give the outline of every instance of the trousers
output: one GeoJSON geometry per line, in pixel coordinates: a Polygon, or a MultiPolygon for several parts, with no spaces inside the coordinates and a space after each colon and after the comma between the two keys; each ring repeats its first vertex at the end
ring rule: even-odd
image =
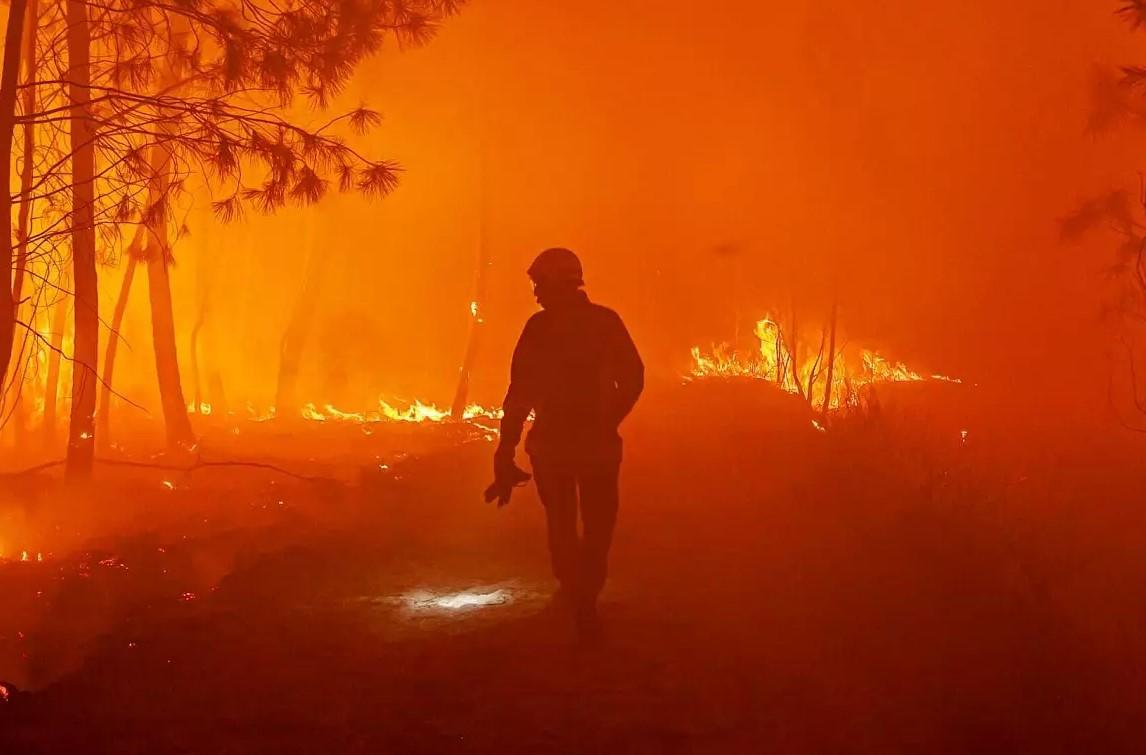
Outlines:
{"type": "Polygon", "coordinates": [[[560,460],[534,456],[531,460],[539,495],[546,512],[549,549],[553,572],[563,591],[582,602],[595,602],[607,579],[608,557],[615,527],[619,503],[619,459],[560,460]],[[581,533],[578,532],[578,513],[581,521],[581,533]]]}

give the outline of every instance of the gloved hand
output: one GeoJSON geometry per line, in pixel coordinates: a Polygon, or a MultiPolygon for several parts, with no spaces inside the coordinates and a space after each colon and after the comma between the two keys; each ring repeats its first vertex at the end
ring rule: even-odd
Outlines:
{"type": "Polygon", "coordinates": [[[518,467],[515,463],[512,450],[504,451],[500,447],[495,454],[494,463],[494,482],[484,491],[484,498],[487,503],[497,500],[499,507],[507,505],[509,501],[514,488],[525,484],[531,479],[531,475],[518,467]]]}

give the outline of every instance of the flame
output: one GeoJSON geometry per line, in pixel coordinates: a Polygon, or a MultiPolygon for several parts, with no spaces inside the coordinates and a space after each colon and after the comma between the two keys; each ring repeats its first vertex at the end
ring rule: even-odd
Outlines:
{"type": "MultiPolygon", "coordinates": [[[[320,407],[311,401],[305,404],[299,412],[304,419],[316,422],[339,422],[365,424],[382,422],[386,421],[416,423],[438,423],[453,419],[451,412],[417,400],[404,408],[399,408],[380,398],[375,409],[367,411],[347,411],[326,403],[320,407]]],[[[463,412],[461,419],[467,421],[481,418],[496,419],[501,418],[501,410],[496,410],[476,404],[470,404],[463,412]]]]}
{"type": "Polygon", "coordinates": [[[20,550],[18,558],[14,555],[11,557],[6,556],[3,550],[0,550],[0,562],[5,561],[17,561],[23,563],[43,563],[45,559],[44,552],[24,550],[20,550]]]}
{"type": "MultiPolygon", "coordinates": [[[[830,409],[835,410],[858,404],[863,390],[869,386],[882,383],[937,381],[961,383],[959,379],[937,374],[925,377],[901,362],[892,361],[869,349],[850,350],[846,347],[838,347],[835,354],[826,354],[827,334],[822,332],[817,344],[794,343],[775,318],[768,316],[756,323],[753,333],[760,344],[754,353],[744,354],[725,344],[715,347],[707,353],[696,347],[691,349],[692,365],[688,378],[749,378],[772,382],[785,391],[802,397],[816,409],[824,407],[829,371],[831,375],[830,409]]],[[[818,431],[823,431],[822,426],[814,422],[818,431]]]]}

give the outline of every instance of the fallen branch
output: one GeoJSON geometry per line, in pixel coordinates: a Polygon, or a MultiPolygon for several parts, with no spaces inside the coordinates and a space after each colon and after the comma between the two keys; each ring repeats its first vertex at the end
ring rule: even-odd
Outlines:
{"type": "MultiPolygon", "coordinates": [[[[317,483],[334,481],[334,478],[304,475],[269,463],[246,461],[207,461],[197,460],[194,464],[188,465],[166,464],[158,462],[146,462],[100,458],[95,458],[95,463],[121,467],[144,468],[181,472],[188,475],[205,468],[224,468],[231,467],[261,469],[274,472],[300,480],[317,483]]],[[[55,467],[64,465],[67,460],[59,459],[16,471],[0,473],[0,479],[27,476],[55,467]]]]}

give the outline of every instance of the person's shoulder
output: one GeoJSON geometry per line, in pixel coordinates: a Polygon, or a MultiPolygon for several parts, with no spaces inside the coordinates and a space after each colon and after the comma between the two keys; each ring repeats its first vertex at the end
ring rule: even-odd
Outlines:
{"type": "Polygon", "coordinates": [[[549,319],[545,310],[538,310],[528,318],[523,329],[523,333],[527,333],[544,327],[549,319]]]}
{"type": "Polygon", "coordinates": [[[601,321],[611,326],[624,326],[622,317],[612,308],[594,302],[590,304],[595,317],[601,321]]]}
{"type": "Polygon", "coordinates": [[[536,311],[527,319],[526,324],[527,327],[534,324],[543,323],[548,320],[551,313],[544,309],[540,309],[536,311]]]}
{"type": "Polygon", "coordinates": [[[620,320],[621,318],[619,314],[613,309],[604,305],[594,302],[589,302],[589,306],[596,316],[607,319],[620,320]]]}

